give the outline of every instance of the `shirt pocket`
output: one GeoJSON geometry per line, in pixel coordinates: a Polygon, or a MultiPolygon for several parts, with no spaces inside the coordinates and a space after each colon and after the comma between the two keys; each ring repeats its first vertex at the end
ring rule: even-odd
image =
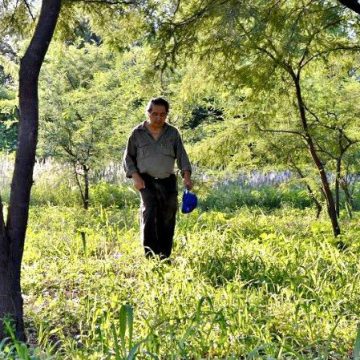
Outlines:
{"type": "Polygon", "coordinates": [[[137,158],[139,159],[143,159],[149,157],[151,154],[151,146],[150,144],[142,143],[137,148],[137,158]]]}
{"type": "Polygon", "coordinates": [[[175,155],[174,142],[172,138],[164,140],[160,143],[160,150],[162,154],[175,158],[175,155]]]}

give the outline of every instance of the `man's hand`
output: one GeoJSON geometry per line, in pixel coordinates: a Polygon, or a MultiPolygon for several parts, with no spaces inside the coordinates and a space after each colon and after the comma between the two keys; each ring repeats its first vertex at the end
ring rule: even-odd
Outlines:
{"type": "Polygon", "coordinates": [[[191,175],[190,171],[184,171],[184,175],[183,182],[184,186],[189,190],[191,190],[193,188],[193,184],[191,179],[191,175]]]}
{"type": "Polygon", "coordinates": [[[140,177],[139,173],[133,173],[132,175],[133,183],[134,187],[139,191],[145,188],[145,183],[141,176],[140,177]]]}

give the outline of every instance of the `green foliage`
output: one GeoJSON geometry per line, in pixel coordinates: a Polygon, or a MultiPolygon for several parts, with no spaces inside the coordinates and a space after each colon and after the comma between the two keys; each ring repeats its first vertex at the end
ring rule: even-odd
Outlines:
{"type": "Polygon", "coordinates": [[[159,28],[154,50],[165,65],[169,63],[181,65],[187,70],[187,63],[195,64],[195,71],[188,70],[184,78],[194,75],[188,84],[188,98],[193,101],[192,95],[199,89],[200,94],[216,90],[216,98],[224,112],[225,120],[221,127],[203,126],[188,137],[191,141],[196,142],[191,151],[193,158],[199,165],[213,168],[234,170],[262,166],[289,168],[296,172],[319,198],[319,187],[328,188],[325,180],[321,180],[317,167],[321,164],[329,174],[338,167],[336,179],[345,182],[346,173],[358,151],[359,136],[356,121],[358,110],[358,104],[348,99],[358,98],[359,86],[357,71],[359,48],[357,39],[359,19],[338,6],[326,1],[304,3],[271,1],[266,3],[257,1],[239,7],[231,0],[220,3],[215,1],[192,1],[188,4],[180,4],[175,12],[169,12],[166,19],[159,28]]]}
{"type": "Polygon", "coordinates": [[[88,203],[86,188],[97,170],[104,169],[110,161],[121,162],[122,154],[130,130],[144,118],[144,102],[148,99],[147,93],[155,88],[156,84],[144,85],[144,79],[148,63],[142,59],[146,54],[146,48],[141,49],[137,48],[120,56],[111,51],[105,46],[86,44],[81,40],[78,46],[74,45],[68,46],[58,43],[53,44],[49,57],[51,61],[44,68],[42,76],[42,96],[44,100],[41,116],[42,122],[38,155],[45,158],[52,157],[72,166],[81,194],[84,205],[88,203]]]}
{"type": "Polygon", "coordinates": [[[358,325],[358,329],[356,338],[354,346],[353,355],[354,360],[356,360],[360,359],[360,329],[358,325]]]}
{"type": "MultiPolygon", "coordinates": [[[[322,219],[315,221],[308,208],[311,202],[304,190],[297,187],[261,188],[222,187],[200,194],[200,208],[187,216],[179,215],[172,266],[160,261],[146,261],[138,239],[138,196],[130,187],[99,182],[90,188],[94,206],[85,213],[77,205],[80,200],[68,173],[63,173],[63,180],[37,180],[33,189],[31,215],[24,259],[23,284],[28,325],[38,334],[38,346],[45,353],[63,359],[136,358],[230,358],[344,359],[352,350],[356,358],[359,340],[356,334],[359,290],[359,215],[346,222],[341,240],[348,248],[340,252],[331,237],[329,223],[322,219]]],[[[149,97],[160,94],[168,95],[172,106],[171,122],[186,127],[185,138],[192,142],[191,155],[198,164],[215,168],[236,170],[240,168],[300,166],[306,174],[302,182],[318,187],[317,175],[310,168],[311,161],[301,137],[264,130],[301,131],[291,75],[301,67],[301,83],[312,135],[328,169],[334,170],[334,156],[339,155],[338,136],[343,130],[350,139],[358,140],[358,102],[359,88],[356,56],[345,55],[338,49],[358,46],[358,20],[333,2],[256,1],[240,4],[236,1],[136,2],[136,6],[120,3],[108,8],[94,2],[65,2],[56,38],[68,40],[66,44],[53,43],[41,77],[41,122],[39,155],[100,170],[111,159],[118,161],[130,129],[143,118],[144,106],[149,97]],[[145,45],[146,38],[155,47],[155,53],[145,45]],[[71,33],[74,26],[81,39],[71,33]],[[85,10],[91,14],[89,18],[83,16],[85,10]]],[[[1,111],[9,129],[15,129],[14,93],[0,87],[1,111]]],[[[359,172],[359,148],[354,146],[343,159],[347,172],[359,172]]],[[[22,2],[13,24],[29,24],[29,18],[22,2]]],[[[8,8],[0,20],[0,30],[7,29],[14,9],[8,8]]],[[[13,356],[18,349],[28,356],[25,347],[5,344],[2,349],[13,356]]]]}
{"type": "MultiPolygon", "coordinates": [[[[194,160],[204,167],[238,169],[256,167],[272,167],[291,168],[295,165],[299,166],[308,177],[316,178],[317,174],[308,170],[312,161],[305,145],[294,92],[290,91],[292,85],[286,77],[273,75],[272,91],[265,89],[244,92],[245,96],[243,100],[239,95],[230,97],[226,86],[218,85],[223,94],[219,106],[225,109],[225,122],[219,126],[209,126],[201,129],[202,138],[190,149],[194,160]]],[[[342,156],[343,168],[352,167],[353,172],[357,171],[353,165],[357,154],[359,137],[357,123],[358,105],[356,101],[348,100],[358,96],[360,89],[356,71],[357,56],[343,55],[338,54],[328,58],[326,64],[316,63],[303,74],[303,93],[308,111],[309,129],[321,158],[329,171],[335,171],[335,158],[340,157],[341,150],[339,144],[344,148],[350,145],[342,156]]],[[[233,79],[235,87],[237,79],[233,79]]],[[[192,136],[196,138],[196,130],[192,136]]]]}
{"type": "MultiPolygon", "coordinates": [[[[7,112],[5,108],[2,109],[7,113],[0,114],[0,150],[5,151],[10,151],[10,152],[15,150],[17,146],[17,136],[18,128],[17,111],[15,107],[9,111],[11,112],[7,112]]],[[[4,103],[3,101],[0,101],[0,106],[4,103]]]]}
{"type": "MultiPolygon", "coordinates": [[[[41,179],[36,182],[32,190],[31,205],[38,206],[42,205],[65,206],[75,207],[81,205],[81,199],[77,187],[74,183],[66,181],[66,182],[56,179],[52,181],[49,179],[41,179]]],[[[103,182],[99,182],[90,186],[90,195],[94,206],[122,208],[138,204],[138,197],[132,187],[126,184],[120,184],[116,185],[103,182]]]]}
{"type": "Polygon", "coordinates": [[[222,358],[257,357],[299,359],[330,358],[341,359],[346,358],[355,341],[357,320],[359,315],[356,298],[360,295],[358,257],[360,246],[356,235],[360,230],[357,218],[345,225],[350,232],[341,238],[348,247],[346,251],[339,251],[333,242],[329,224],[323,220],[315,221],[308,211],[288,208],[267,214],[259,210],[244,209],[226,213],[219,211],[203,212],[199,209],[188,215],[179,215],[172,266],[158,260],[145,260],[138,237],[138,207],[117,210],[93,208],[86,212],[64,207],[32,207],[24,261],[23,282],[27,317],[37,332],[41,332],[40,349],[53,344],[53,358],[74,359],[97,359],[101,357],[132,358],[136,354],[137,358],[222,358]],[[80,225],[86,233],[86,250],[79,233],[80,225]]]}
{"type": "Polygon", "coordinates": [[[91,188],[92,203],[96,206],[110,207],[112,206],[120,208],[131,206],[138,204],[138,194],[133,188],[131,184],[120,184],[122,185],[109,184],[104,182],[100,182],[95,185],[91,188]]]}
{"type": "Polygon", "coordinates": [[[286,206],[302,209],[313,206],[305,190],[301,188],[281,187],[272,186],[246,187],[239,185],[233,185],[231,186],[221,186],[215,189],[201,201],[201,208],[205,210],[231,211],[247,206],[252,207],[256,206],[266,210],[276,209],[286,206]]]}
{"type": "Polygon", "coordinates": [[[18,111],[16,104],[16,98],[15,93],[11,79],[5,72],[2,66],[0,64],[0,151],[12,151],[16,149],[17,131],[18,120],[19,116],[18,111]]]}
{"type": "Polygon", "coordinates": [[[150,64],[146,61],[147,53],[147,48],[135,48],[122,55],[113,52],[105,46],[98,46],[86,44],[79,46],[64,46],[58,43],[54,43],[51,48],[49,56],[50,61],[44,68],[42,79],[42,91],[44,102],[42,113],[43,124],[40,135],[40,154],[44,156],[54,156],[68,162],[73,159],[86,164],[92,169],[103,166],[109,158],[118,158],[125,144],[129,132],[138,122],[143,121],[145,105],[150,97],[156,92],[156,83],[146,83],[146,72],[150,64]]]}
{"type": "Polygon", "coordinates": [[[109,111],[112,103],[116,100],[111,91],[113,81],[107,73],[111,65],[111,53],[104,54],[100,48],[93,46],[87,46],[79,49],[72,47],[64,48],[60,47],[52,56],[55,61],[51,62],[45,70],[43,77],[45,105],[42,117],[45,121],[42,130],[44,155],[50,155],[58,157],[69,163],[83,165],[92,168],[100,161],[104,161],[108,157],[112,134],[117,133],[113,116],[109,111]]]}
{"type": "Polygon", "coordinates": [[[7,36],[17,34],[17,35],[26,36],[32,28],[34,26],[34,22],[29,11],[36,13],[34,6],[35,1],[31,0],[27,2],[18,2],[9,0],[1,2],[0,7],[0,33],[5,39],[7,34],[7,36]]]}
{"type": "Polygon", "coordinates": [[[197,127],[201,124],[205,122],[210,123],[223,120],[222,119],[222,111],[218,109],[216,109],[210,106],[208,107],[200,106],[196,106],[192,111],[191,115],[192,115],[190,120],[185,124],[185,127],[188,128],[193,129],[197,127]]]}
{"type": "Polygon", "coordinates": [[[32,360],[40,360],[39,353],[38,349],[31,349],[24,343],[17,340],[15,335],[14,326],[13,322],[9,319],[5,319],[4,322],[5,331],[9,337],[5,337],[0,343],[0,359],[9,359],[32,360]]]}

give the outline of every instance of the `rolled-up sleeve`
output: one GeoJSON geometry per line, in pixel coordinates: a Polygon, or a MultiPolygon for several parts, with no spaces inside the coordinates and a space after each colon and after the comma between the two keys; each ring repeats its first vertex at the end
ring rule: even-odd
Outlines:
{"type": "Polygon", "coordinates": [[[191,165],[187,154],[185,149],[181,138],[180,133],[177,134],[176,145],[176,158],[178,169],[181,171],[181,175],[184,176],[184,171],[189,171],[191,174],[192,170],[191,165]]]}
{"type": "Polygon", "coordinates": [[[138,172],[136,160],[137,152],[134,138],[134,134],[132,133],[129,138],[127,144],[124,154],[123,161],[123,167],[126,174],[126,177],[131,178],[133,173],[138,172]]]}

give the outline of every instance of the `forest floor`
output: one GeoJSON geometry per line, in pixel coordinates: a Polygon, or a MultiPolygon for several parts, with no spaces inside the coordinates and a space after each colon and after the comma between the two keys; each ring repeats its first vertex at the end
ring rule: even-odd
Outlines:
{"type": "Polygon", "coordinates": [[[26,327],[31,338],[36,343],[30,353],[32,358],[77,359],[168,359],[352,359],[360,310],[360,221],[360,214],[356,212],[353,219],[343,219],[341,240],[347,247],[340,250],[332,235],[329,221],[325,217],[315,220],[313,208],[298,209],[288,206],[266,211],[258,207],[245,207],[219,210],[199,208],[189,215],[179,214],[171,265],[159,260],[145,260],[139,238],[138,207],[134,204],[120,208],[96,206],[85,212],[77,207],[32,205],[24,257],[22,281],[25,306],[26,327]]]}

